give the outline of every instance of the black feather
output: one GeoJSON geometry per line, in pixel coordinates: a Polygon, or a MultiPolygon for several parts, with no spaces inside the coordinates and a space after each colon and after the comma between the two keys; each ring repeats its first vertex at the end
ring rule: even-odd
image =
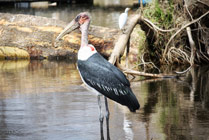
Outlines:
{"type": "Polygon", "coordinates": [[[96,53],[86,60],[87,61],[78,60],[78,68],[81,75],[86,84],[98,91],[98,92],[111,99],[121,104],[126,106],[133,112],[138,109],[140,108],[140,106],[136,97],[133,93],[130,87],[130,84],[126,77],[118,68],[111,64],[102,57],[99,53],[96,53]]]}

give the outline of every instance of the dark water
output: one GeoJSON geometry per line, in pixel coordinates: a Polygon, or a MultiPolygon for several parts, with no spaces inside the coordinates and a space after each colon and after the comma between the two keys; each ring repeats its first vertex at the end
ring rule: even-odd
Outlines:
{"type": "MultiPolygon", "coordinates": [[[[82,83],[77,71],[75,63],[40,61],[0,61],[0,140],[41,140],[45,139],[50,140],[96,140],[100,139],[99,115],[96,96],[92,92],[87,90],[81,85],[82,83]]],[[[209,77],[209,67],[202,68],[195,68],[188,72],[185,77],[178,79],[154,80],[134,82],[131,83],[133,90],[141,104],[141,109],[136,113],[130,113],[127,108],[121,106],[113,102],[109,101],[110,113],[110,136],[112,140],[161,140],[165,139],[184,140],[209,140],[209,85],[208,81],[209,77]]]]}

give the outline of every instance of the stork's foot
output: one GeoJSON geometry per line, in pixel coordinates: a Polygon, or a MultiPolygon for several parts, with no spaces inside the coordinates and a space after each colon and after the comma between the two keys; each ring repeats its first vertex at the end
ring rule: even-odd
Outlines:
{"type": "Polygon", "coordinates": [[[104,117],[102,116],[101,115],[99,119],[100,123],[100,130],[101,140],[104,140],[103,125],[103,123],[104,117]]]}
{"type": "Polygon", "coordinates": [[[107,133],[107,140],[111,140],[110,139],[109,126],[109,117],[106,117],[106,121],[107,133]]]}

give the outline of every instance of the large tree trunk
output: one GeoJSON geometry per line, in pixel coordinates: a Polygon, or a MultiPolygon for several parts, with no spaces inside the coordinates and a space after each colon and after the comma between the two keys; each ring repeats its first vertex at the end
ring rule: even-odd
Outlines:
{"type": "MultiPolygon", "coordinates": [[[[58,42],[55,42],[55,39],[57,36],[63,29],[67,24],[67,23],[57,20],[48,18],[26,15],[16,15],[10,14],[0,13],[0,58],[5,59],[17,58],[21,55],[24,50],[24,57],[26,52],[30,58],[35,59],[41,59],[45,58],[54,59],[54,58],[59,59],[74,59],[80,46],[80,38],[81,36],[79,31],[73,33],[64,37],[62,41],[58,42]],[[8,48],[13,51],[13,55],[7,54],[5,50],[8,48]],[[23,50],[19,52],[20,49],[23,50]]],[[[118,35],[118,30],[114,29],[111,29],[103,27],[91,26],[90,31],[89,39],[90,43],[94,45],[99,52],[105,56],[110,56],[114,45],[114,41],[118,35]]]]}

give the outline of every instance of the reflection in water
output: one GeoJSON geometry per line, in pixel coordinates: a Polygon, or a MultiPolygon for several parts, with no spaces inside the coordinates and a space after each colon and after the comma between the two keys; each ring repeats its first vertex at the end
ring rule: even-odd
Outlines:
{"type": "MultiPolygon", "coordinates": [[[[79,76],[74,63],[66,62],[32,61],[0,61],[0,75],[1,79],[0,88],[0,139],[50,139],[56,140],[65,139],[76,139],[95,140],[100,139],[99,113],[98,112],[97,97],[92,93],[88,91],[80,85],[82,83],[79,76]]],[[[156,140],[169,139],[201,139],[205,140],[209,139],[209,88],[208,86],[209,70],[208,66],[203,68],[195,68],[188,72],[186,76],[179,79],[168,79],[159,81],[147,82],[136,82],[132,83],[132,88],[141,104],[141,109],[135,113],[130,113],[128,109],[110,101],[109,100],[110,118],[110,122],[109,126],[110,132],[110,138],[114,140],[118,139],[122,140],[127,139],[148,140],[152,139],[156,140]]],[[[104,129],[104,134],[106,134],[107,129],[104,129]]]]}
{"type": "Polygon", "coordinates": [[[31,62],[24,60],[26,61],[8,61],[10,62],[4,61],[0,61],[0,72],[1,80],[0,91],[1,95],[0,98],[2,98],[12,96],[12,97],[16,96],[20,96],[20,94],[31,94],[51,92],[65,92],[69,90],[69,84],[76,84],[80,83],[80,79],[74,63],[69,64],[62,62],[58,63],[54,62],[42,61],[31,61],[31,62]]]}
{"type": "Polygon", "coordinates": [[[144,115],[143,119],[147,124],[149,126],[147,136],[150,138],[155,137],[150,129],[150,124],[154,122],[159,125],[160,133],[165,133],[164,139],[168,138],[171,139],[208,139],[209,127],[209,106],[207,106],[209,102],[208,96],[209,94],[208,90],[209,66],[204,68],[195,68],[188,73],[186,77],[181,80],[172,80],[164,81],[149,83],[148,86],[148,92],[149,94],[146,100],[147,102],[144,106],[144,111],[143,115],[144,115]]]}
{"type": "Polygon", "coordinates": [[[131,126],[132,126],[132,122],[128,120],[127,119],[125,115],[124,117],[123,127],[125,134],[125,139],[130,140],[134,139],[133,138],[133,132],[131,126]]]}

